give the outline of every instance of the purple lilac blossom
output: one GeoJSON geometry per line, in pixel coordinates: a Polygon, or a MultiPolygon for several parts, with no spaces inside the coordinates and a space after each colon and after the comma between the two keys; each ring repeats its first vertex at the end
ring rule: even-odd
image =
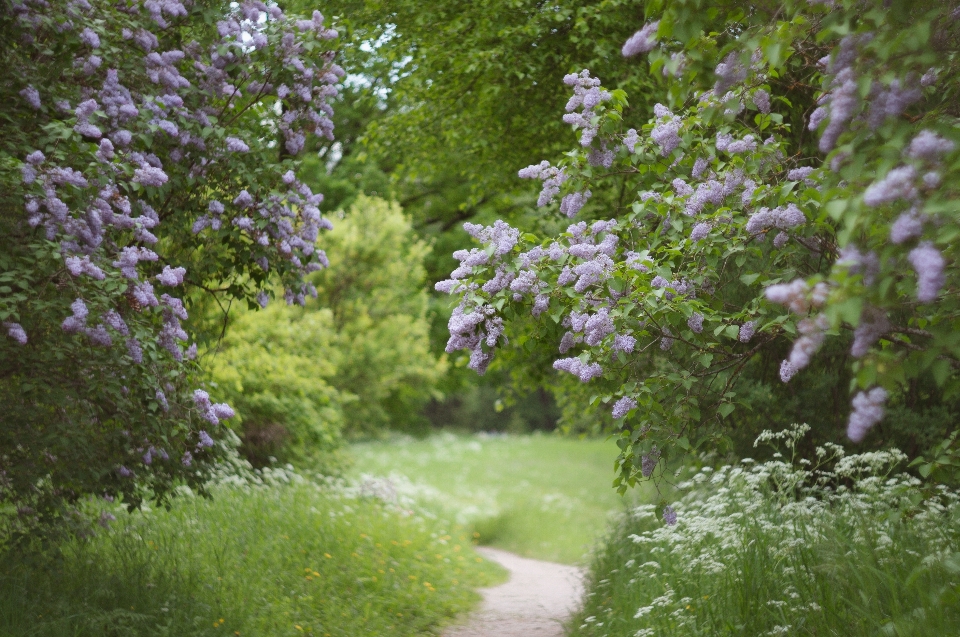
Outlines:
{"type": "Polygon", "coordinates": [[[77,277],[85,274],[97,280],[105,280],[105,275],[99,267],[92,263],[89,256],[85,255],[83,257],[73,256],[69,256],[65,258],[65,265],[68,271],[72,276],[77,277]]]}
{"type": "Polygon", "coordinates": [[[631,57],[640,53],[650,52],[656,46],[657,40],[657,32],[659,25],[659,21],[654,21],[646,24],[626,41],[623,46],[621,52],[624,57],[631,57]]]}
{"type": "Polygon", "coordinates": [[[139,342],[134,338],[128,338],[126,342],[127,349],[129,354],[135,363],[140,364],[143,362],[143,353],[139,342]]]}
{"type": "Polygon", "coordinates": [[[85,326],[89,311],[86,305],[82,299],[78,298],[71,305],[72,315],[66,318],[63,322],[61,326],[63,330],[68,333],[76,333],[82,330],[85,326]]]}
{"type": "Polygon", "coordinates": [[[619,334],[614,336],[614,340],[611,346],[612,351],[617,352],[632,353],[636,344],[636,338],[631,335],[623,335],[619,334]]]}
{"type": "Polygon", "coordinates": [[[789,382],[795,374],[799,371],[787,360],[783,360],[781,364],[779,373],[782,382],[785,383],[789,382]]]}
{"type": "Polygon", "coordinates": [[[39,110],[42,106],[39,91],[32,86],[28,86],[19,92],[19,93],[33,109],[39,110]]]}
{"type": "Polygon", "coordinates": [[[771,107],[770,95],[765,89],[757,89],[753,95],[753,100],[758,109],[761,113],[768,114],[770,113],[771,107]]]}
{"type": "Polygon", "coordinates": [[[638,403],[634,398],[625,396],[618,400],[614,405],[612,409],[612,415],[614,419],[618,419],[622,418],[632,409],[636,408],[638,403]]]}
{"type": "Polygon", "coordinates": [[[946,263],[940,251],[930,242],[923,242],[911,251],[907,257],[917,274],[917,299],[921,302],[930,302],[936,299],[945,282],[945,274],[944,270],[946,263]]]}
{"type": "Polygon", "coordinates": [[[907,154],[911,159],[919,160],[938,161],[942,155],[952,152],[955,147],[955,143],[950,140],[942,138],[932,131],[928,130],[923,130],[914,137],[907,150],[907,154]]]}
{"type": "Polygon", "coordinates": [[[702,314],[698,313],[694,313],[688,320],[687,323],[688,327],[695,333],[698,334],[702,333],[703,329],[703,324],[704,318],[702,314]]]}
{"type": "Polygon", "coordinates": [[[720,97],[726,93],[731,87],[743,81],[747,75],[747,70],[739,60],[739,52],[735,51],[731,51],[715,69],[715,73],[718,78],[713,90],[716,97],[720,97]]]}
{"type": "Polygon", "coordinates": [[[168,176],[162,169],[147,165],[142,167],[135,169],[133,179],[134,182],[147,186],[155,187],[159,187],[165,184],[168,180],[168,176]]]}
{"type": "Polygon", "coordinates": [[[103,315],[102,319],[105,324],[123,335],[129,335],[129,329],[120,314],[115,311],[116,310],[110,309],[103,315]]]}
{"type": "Polygon", "coordinates": [[[756,321],[747,321],[740,327],[738,335],[738,340],[743,343],[746,343],[750,341],[756,332],[756,321]]]}
{"type": "Polygon", "coordinates": [[[809,287],[803,279],[797,279],[790,283],[772,285],[765,288],[765,296],[769,301],[780,304],[785,305],[794,312],[798,314],[804,313],[810,308],[810,303],[807,297],[809,291],[809,287]]]}
{"type": "Polygon", "coordinates": [[[782,206],[772,209],[764,207],[749,217],[745,229],[752,234],[759,234],[772,227],[783,230],[787,230],[806,224],[806,218],[803,212],[795,204],[791,203],[786,206],[782,206]]]}
{"type": "Polygon", "coordinates": [[[902,166],[891,170],[880,180],[870,185],[864,192],[864,201],[868,206],[875,207],[901,199],[916,199],[917,193],[914,183],[916,176],[916,170],[911,166],[902,166]]]}
{"type": "Polygon", "coordinates": [[[805,318],[798,323],[797,330],[801,335],[794,343],[788,358],[790,365],[797,370],[805,368],[810,362],[813,355],[820,349],[825,337],[825,332],[829,327],[829,321],[825,314],[820,314],[815,318],[805,318]]]}
{"type": "Polygon", "coordinates": [[[652,139],[661,149],[662,156],[666,156],[673,152],[681,143],[681,139],[679,133],[682,126],[682,121],[663,105],[658,103],[654,108],[654,113],[657,119],[656,123],[650,134],[652,139]]]}
{"type": "Polygon", "coordinates": [[[677,521],[677,515],[675,511],[672,507],[668,505],[663,510],[663,520],[668,526],[672,526],[676,525],[677,521]]]}
{"type": "Polygon", "coordinates": [[[922,91],[915,85],[908,85],[895,78],[891,81],[889,86],[884,88],[879,82],[874,82],[868,99],[870,108],[867,119],[869,127],[875,131],[888,117],[898,117],[913,103],[922,98],[922,91]]]}
{"type": "Polygon", "coordinates": [[[569,74],[563,77],[563,83],[573,87],[574,94],[569,100],[565,108],[567,112],[563,117],[563,121],[581,130],[580,144],[584,147],[590,147],[599,130],[599,123],[592,123],[593,109],[601,103],[612,98],[607,91],[600,89],[600,79],[591,77],[588,70],[584,70],[579,74],[569,74]],[[582,112],[576,113],[572,111],[582,107],[582,112]]]}
{"type": "Polygon", "coordinates": [[[543,182],[543,186],[537,199],[537,206],[542,208],[548,204],[552,203],[554,198],[559,194],[561,184],[567,180],[567,174],[562,170],[551,166],[550,162],[544,161],[522,169],[516,174],[522,179],[539,179],[543,182]]]}
{"type": "Polygon", "coordinates": [[[851,244],[840,249],[839,258],[834,264],[838,266],[847,267],[851,275],[861,274],[865,285],[871,285],[873,284],[880,269],[880,260],[876,253],[872,251],[865,253],[861,253],[855,245],[851,244]]]}
{"type": "Polygon", "coordinates": [[[573,357],[558,360],[554,362],[553,367],[560,371],[565,371],[578,377],[581,382],[585,383],[603,374],[603,370],[598,363],[592,363],[588,365],[581,362],[579,358],[573,357]]]}
{"type": "Polygon", "coordinates": [[[592,194],[590,190],[582,192],[576,192],[565,195],[561,201],[560,208],[560,212],[569,218],[575,216],[583,207],[592,194]]]}
{"type": "Polygon", "coordinates": [[[235,137],[227,137],[225,141],[227,150],[231,152],[239,152],[244,153],[249,152],[250,148],[243,140],[235,137]]]}
{"type": "Polygon", "coordinates": [[[631,154],[635,152],[635,147],[640,141],[640,137],[635,129],[631,128],[632,129],[628,129],[623,141],[626,147],[631,154]]]}
{"type": "Polygon", "coordinates": [[[178,286],[182,284],[186,273],[186,269],[182,267],[171,268],[170,266],[165,266],[163,270],[156,278],[163,285],[173,287],[178,286]]]}
{"type": "Polygon", "coordinates": [[[691,230],[690,240],[695,242],[704,239],[709,235],[711,228],[711,224],[707,222],[700,222],[691,230]]]}
{"type": "Polygon", "coordinates": [[[890,231],[890,241],[895,244],[899,245],[909,240],[920,237],[923,231],[923,219],[914,207],[899,216],[892,225],[890,231]]]}
{"type": "Polygon", "coordinates": [[[169,405],[165,394],[162,390],[158,388],[155,393],[155,397],[160,406],[163,411],[168,411],[169,405]]]}
{"type": "Polygon", "coordinates": [[[698,157],[696,160],[692,169],[691,175],[694,179],[698,179],[702,176],[705,171],[709,166],[708,160],[702,157],[698,157]]]}
{"type": "Polygon", "coordinates": [[[849,417],[847,435],[854,442],[861,442],[871,428],[884,417],[884,405],[888,396],[887,392],[881,387],[875,387],[865,392],[861,391],[854,398],[852,402],[853,409],[849,417]]]}
{"type": "Polygon", "coordinates": [[[679,196],[688,196],[694,194],[694,189],[681,178],[675,178],[672,182],[672,187],[675,193],[679,196]]]}
{"type": "Polygon", "coordinates": [[[594,314],[589,317],[584,325],[583,329],[585,336],[585,341],[587,345],[594,346],[598,346],[605,336],[614,332],[615,328],[612,320],[606,307],[602,307],[594,314]]]}
{"type": "Polygon", "coordinates": [[[155,307],[159,305],[159,301],[154,294],[152,284],[148,281],[143,281],[137,285],[132,289],[131,293],[137,303],[144,308],[149,307],[155,307]]]}
{"type": "Polygon", "coordinates": [[[8,336],[21,345],[26,345],[28,341],[27,335],[24,329],[19,323],[11,322],[3,322],[2,325],[7,331],[8,336]]]}
{"type": "Polygon", "coordinates": [[[214,441],[210,436],[205,430],[201,430],[198,435],[199,441],[196,447],[198,451],[204,448],[208,448],[214,446],[214,441]]]}
{"type": "Polygon", "coordinates": [[[590,150],[587,156],[588,163],[590,166],[597,167],[610,168],[615,157],[615,153],[611,150],[608,150],[605,145],[602,149],[598,149],[594,148],[590,150]]]}
{"type": "Polygon", "coordinates": [[[88,27],[83,29],[79,36],[81,41],[92,48],[99,48],[100,44],[100,39],[97,33],[88,27]]]}

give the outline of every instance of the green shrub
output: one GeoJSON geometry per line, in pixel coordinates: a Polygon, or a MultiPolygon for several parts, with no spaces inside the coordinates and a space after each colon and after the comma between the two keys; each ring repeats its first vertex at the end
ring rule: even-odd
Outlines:
{"type": "Polygon", "coordinates": [[[63,545],[57,555],[16,552],[0,553],[0,636],[170,636],[383,635],[419,635],[432,630],[477,600],[471,588],[497,580],[500,570],[475,556],[464,533],[355,490],[307,481],[292,472],[268,470],[261,475],[273,478],[267,485],[234,479],[235,485],[214,488],[215,498],[179,497],[170,512],[161,509],[130,515],[115,511],[122,519],[87,541],[76,540],[63,545]]]}
{"type": "Polygon", "coordinates": [[[336,336],[329,311],[289,307],[275,304],[263,310],[239,314],[221,344],[220,352],[206,365],[219,390],[235,408],[239,417],[244,454],[257,466],[268,464],[270,455],[282,459],[333,450],[338,444],[344,420],[343,408],[354,400],[352,396],[339,391],[325,380],[335,375],[341,354],[334,344],[336,336]]]}
{"type": "MultiPolygon", "coordinates": [[[[660,522],[653,506],[641,506],[623,518],[595,557],[586,605],[574,619],[573,635],[676,636],[842,635],[847,636],[954,634],[960,622],[960,495],[943,487],[931,488],[904,474],[894,475],[893,467],[905,458],[898,450],[845,456],[839,446],[829,444],[817,450],[817,463],[785,461],[782,456],[761,465],[745,459],[740,465],[698,470],[679,488],[690,492],[674,505],[677,518],[674,527],[660,522]]],[[[795,428],[774,436],[767,431],[762,440],[784,439],[789,449],[807,428],[795,428]]]]}
{"type": "Polygon", "coordinates": [[[317,274],[318,300],[308,302],[305,308],[275,304],[261,311],[236,311],[233,322],[207,366],[212,380],[238,413],[245,456],[260,467],[272,457],[285,460],[331,452],[339,445],[342,431],[352,435],[376,433],[386,428],[411,430],[420,427],[419,409],[435,395],[434,386],[446,367],[445,359],[434,356],[429,349],[429,327],[422,261],[429,248],[415,239],[410,223],[396,204],[361,196],[328,235],[330,269],[317,274]]]}
{"type": "Polygon", "coordinates": [[[332,267],[313,275],[319,294],[316,304],[331,310],[337,336],[336,345],[342,358],[336,374],[329,382],[340,390],[358,396],[357,402],[344,412],[347,432],[369,434],[387,428],[410,430],[422,428],[426,423],[419,414],[421,408],[436,394],[435,387],[447,368],[446,358],[434,355],[430,350],[426,275],[423,263],[430,251],[428,246],[417,238],[410,221],[397,205],[375,198],[360,196],[328,235],[327,251],[332,267]]]}

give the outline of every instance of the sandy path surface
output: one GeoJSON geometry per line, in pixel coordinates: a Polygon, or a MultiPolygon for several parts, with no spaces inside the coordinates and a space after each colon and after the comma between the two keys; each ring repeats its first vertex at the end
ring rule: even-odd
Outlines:
{"type": "Polygon", "coordinates": [[[510,580],[499,586],[481,590],[483,597],[481,608],[467,617],[465,623],[447,628],[443,637],[563,637],[562,624],[577,607],[583,592],[582,581],[584,572],[576,567],[524,558],[508,552],[480,546],[477,551],[486,558],[497,562],[510,571],[510,580]]]}

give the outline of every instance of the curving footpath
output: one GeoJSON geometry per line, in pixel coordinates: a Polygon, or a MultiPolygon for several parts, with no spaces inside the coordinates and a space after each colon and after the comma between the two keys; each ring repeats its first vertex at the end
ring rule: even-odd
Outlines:
{"type": "Polygon", "coordinates": [[[510,581],[499,586],[481,590],[483,601],[480,609],[468,616],[466,623],[449,627],[442,637],[562,637],[564,633],[562,624],[579,605],[583,591],[583,570],[576,567],[524,558],[508,552],[480,546],[476,551],[488,559],[498,562],[510,572],[510,581]]]}

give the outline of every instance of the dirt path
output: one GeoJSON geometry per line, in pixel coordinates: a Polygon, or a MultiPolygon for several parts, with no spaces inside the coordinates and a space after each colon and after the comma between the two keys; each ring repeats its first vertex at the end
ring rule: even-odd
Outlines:
{"type": "Polygon", "coordinates": [[[524,558],[508,552],[481,546],[477,551],[486,558],[497,562],[510,571],[510,580],[503,585],[481,590],[484,598],[480,609],[469,616],[465,623],[448,628],[443,637],[563,637],[562,624],[576,608],[581,599],[583,571],[576,567],[524,558]]]}

